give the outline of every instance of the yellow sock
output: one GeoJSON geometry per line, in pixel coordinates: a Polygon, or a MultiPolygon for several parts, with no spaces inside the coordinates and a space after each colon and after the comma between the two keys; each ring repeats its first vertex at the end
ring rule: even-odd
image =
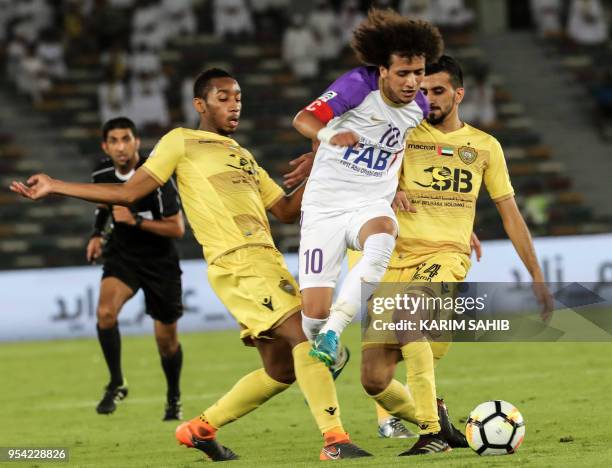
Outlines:
{"type": "Polygon", "coordinates": [[[449,349],[451,345],[451,342],[439,342],[431,341],[430,345],[433,355],[434,363],[434,367],[436,367],[441,359],[447,354],[449,349]]]}
{"type": "Polygon", "coordinates": [[[302,342],[292,349],[295,373],[298,384],[308,403],[310,409],[322,434],[329,432],[344,432],[340,418],[340,410],[337,398],[335,385],[328,369],[324,364],[308,354],[311,346],[308,342],[302,342]]]}
{"type": "Polygon", "coordinates": [[[420,434],[435,433],[440,431],[437,408],[433,358],[432,350],[428,341],[423,340],[406,344],[401,349],[403,358],[406,365],[408,386],[414,398],[416,404],[415,411],[415,416],[420,429],[420,434]]]}
{"type": "Polygon", "coordinates": [[[378,404],[392,415],[405,420],[415,423],[417,423],[414,400],[406,388],[398,381],[394,379],[384,391],[372,397],[378,404]]]}
{"type": "Polygon", "coordinates": [[[218,428],[235,420],[254,410],[274,396],[290,387],[290,384],[282,383],[272,379],[262,368],[248,374],[238,381],[231,390],[224,395],[214,404],[203,412],[201,417],[210,424],[216,428],[218,428]]]}
{"type": "Polygon", "coordinates": [[[376,403],[375,402],[375,406],[377,415],[377,420],[379,425],[383,424],[383,423],[393,416],[385,410],[380,404],[376,403]]]}

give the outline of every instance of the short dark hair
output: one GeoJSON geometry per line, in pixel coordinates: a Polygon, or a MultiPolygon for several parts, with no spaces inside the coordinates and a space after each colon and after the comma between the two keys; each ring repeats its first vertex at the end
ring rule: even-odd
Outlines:
{"type": "Polygon", "coordinates": [[[431,75],[436,73],[445,72],[450,76],[451,85],[455,88],[463,88],[463,72],[459,63],[451,57],[443,54],[436,62],[427,65],[425,75],[431,75]]]}
{"type": "Polygon", "coordinates": [[[138,133],[135,126],[134,122],[130,119],[122,116],[122,117],[113,118],[104,123],[102,130],[102,141],[106,141],[108,134],[111,130],[118,129],[130,129],[134,137],[138,137],[138,133]]]}
{"type": "Polygon", "coordinates": [[[210,89],[210,80],[217,78],[230,78],[234,79],[234,77],[226,71],[222,69],[218,68],[211,68],[201,72],[197,77],[196,77],[193,88],[194,97],[199,98],[205,99],[210,89]]]}
{"type": "Polygon", "coordinates": [[[368,65],[389,67],[391,62],[391,55],[395,54],[407,58],[419,56],[424,56],[427,64],[436,61],[441,54],[444,46],[442,37],[438,29],[430,23],[420,20],[414,20],[401,15],[390,9],[373,9],[368,12],[368,17],[354,30],[351,45],[360,61],[368,65]]]}

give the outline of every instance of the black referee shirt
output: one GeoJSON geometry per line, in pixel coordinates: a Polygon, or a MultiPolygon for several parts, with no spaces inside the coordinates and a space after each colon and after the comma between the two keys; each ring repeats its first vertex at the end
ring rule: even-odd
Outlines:
{"type": "MultiPolygon", "coordinates": [[[[153,256],[157,258],[172,255],[177,255],[175,244],[171,238],[151,233],[135,226],[131,226],[124,223],[117,223],[113,222],[113,228],[107,246],[105,255],[118,254],[122,256],[137,257],[147,259],[153,256]]],[[[136,202],[129,208],[134,215],[141,215],[144,219],[157,220],[177,214],[180,210],[180,205],[177,190],[174,182],[171,177],[167,183],[136,202]]],[[[98,164],[92,174],[92,182],[97,183],[122,183],[126,181],[120,178],[121,174],[117,173],[111,158],[106,158],[98,164]]],[[[140,156],[135,171],[146,161],[146,157],[140,156]]],[[[112,205],[108,207],[112,213],[112,205]]]]}

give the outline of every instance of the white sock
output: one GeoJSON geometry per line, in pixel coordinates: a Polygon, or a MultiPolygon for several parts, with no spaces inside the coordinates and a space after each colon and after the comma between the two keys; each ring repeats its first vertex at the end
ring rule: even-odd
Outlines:
{"type": "Polygon", "coordinates": [[[307,317],[302,311],[302,328],[307,338],[310,342],[314,341],[315,336],[317,335],[326,323],[327,323],[328,319],[319,319],[307,317]]]}
{"type": "Polygon", "coordinates": [[[342,285],[336,303],[331,307],[329,320],[320,332],[324,333],[331,329],[339,335],[351,322],[360,310],[362,305],[362,297],[368,299],[374,292],[385,273],[395,245],[395,239],[392,235],[384,233],[370,235],[364,243],[363,254],[362,258],[348,274],[342,285]]]}
{"type": "Polygon", "coordinates": [[[333,304],[330,310],[330,315],[328,320],[324,327],[321,329],[321,333],[325,333],[330,330],[334,331],[339,336],[342,332],[353,320],[359,311],[359,306],[345,302],[338,302],[338,301],[333,304]]]}

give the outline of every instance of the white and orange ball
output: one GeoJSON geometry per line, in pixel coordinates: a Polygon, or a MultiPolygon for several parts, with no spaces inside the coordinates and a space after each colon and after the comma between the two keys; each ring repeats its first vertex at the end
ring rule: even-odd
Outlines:
{"type": "Polygon", "coordinates": [[[466,438],[471,448],[480,455],[501,455],[514,453],[522,443],[525,435],[525,425],[522,415],[514,405],[502,400],[492,400],[480,404],[471,412],[466,425],[466,438]]]}

